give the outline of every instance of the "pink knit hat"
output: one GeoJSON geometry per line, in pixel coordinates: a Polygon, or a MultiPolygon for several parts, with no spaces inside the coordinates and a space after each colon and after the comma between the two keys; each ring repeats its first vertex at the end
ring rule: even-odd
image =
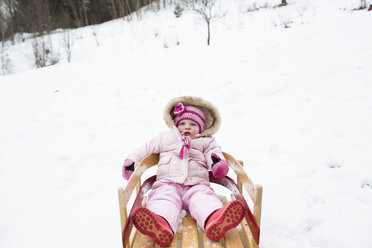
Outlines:
{"type": "Polygon", "coordinates": [[[173,117],[175,125],[176,126],[183,120],[191,120],[195,122],[199,127],[200,134],[203,130],[205,126],[205,116],[203,112],[198,108],[194,106],[189,105],[187,106],[182,102],[176,105],[173,112],[173,117]]]}

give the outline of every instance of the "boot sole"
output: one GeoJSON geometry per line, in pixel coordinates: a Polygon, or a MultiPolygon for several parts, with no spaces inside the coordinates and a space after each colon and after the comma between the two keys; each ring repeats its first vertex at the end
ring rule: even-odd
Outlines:
{"type": "Polygon", "coordinates": [[[153,212],[141,206],[138,210],[133,213],[132,219],[133,223],[140,232],[151,237],[155,242],[157,244],[161,246],[166,247],[172,243],[173,239],[173,232],[166,227],[162,225],[157,221],[155,216],[153,212]]]}
{"type": "Polygon", "coordinates": [[[225,233],[230,229],[235,227],[241,222],[245,215],[245,208],[243,204],[238,201],[234,201],[229,203],[228,203],[222,213],[211,223],[210,223],[206,229],[206,234],[208,238],[214,241],[217,241],[224,237],[225,233]]]}

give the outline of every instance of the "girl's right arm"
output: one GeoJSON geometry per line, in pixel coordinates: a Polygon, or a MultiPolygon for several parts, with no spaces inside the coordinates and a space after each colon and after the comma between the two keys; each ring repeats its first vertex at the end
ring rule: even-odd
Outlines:
{"type": "Polygon", "coordinates": [[[155,153],[160,153],[161,147],[162,133],[159,134],[159,135],[139,147],[134,151],[130,154],[124,162],[122,169],[123,178],[127,180],[128,180],[133,173],[134,171],[134,162],[138,162],[142,160],[149,155],[155,153]]]}
{"type": "Polygon", "coordinates": [[[131,153],[129,155],[127,158],[127,159],[131,159],[133,161],[138,162],[142,160],[149,155],[155,153],[155,154],[160,153],[161,147],[162,133],[160,133],[154,138],[148,141],[139,147],[131,153]]]}

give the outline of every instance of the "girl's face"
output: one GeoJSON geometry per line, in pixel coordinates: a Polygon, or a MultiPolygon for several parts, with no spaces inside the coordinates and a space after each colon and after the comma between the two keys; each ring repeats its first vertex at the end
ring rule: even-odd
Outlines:
{"type": "Polygon", "coordinates": [[[199,133],[199,127],[194,121],[190,120],[184,120],[180,121],[177,127],[180,133],[182,133],[187,136],[191,136],[191,137],[199,133]]]}

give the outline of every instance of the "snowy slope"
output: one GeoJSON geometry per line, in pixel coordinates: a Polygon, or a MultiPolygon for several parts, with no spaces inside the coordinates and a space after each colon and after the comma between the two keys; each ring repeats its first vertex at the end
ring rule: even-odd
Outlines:
{"type": "MultiPolygon", "coordinates": [[[[120,225],[116,189],[126,184],[121,177],[121,165],[126,155],[136,147],[166,128],[162,118],[163,107],[170,98],[182,95],[197,95],[209,100],[219,107],[223,120],[220,131],[215,135],[223,150],[244,161],[246,170],[255,182],[264,186],[261,247],[342,248],[356,247],[363,248],[372,247],[371,227],[372,223],[372,130],[372,47],[372,12],[351,10],[358,7],[359,1],[290,1],[291,5],[285,8],[268,8],[253,12],[246,12],[254,6],[274,5],[275,1],[220,1],[221,7],[230,10],[212,24],[211,46],[206,46],[206,27],[193,13],[186,13],[176,20],[170,8],[156,13],[147,12],[140,18],[130,22],[118,20],[74,31],[79,39],[74,43],[72,63],[61,63],[55,66],[34,70],[27,54],[30,48],[30,42],[19,43],[11,50],[17,73],[0,77],[0,247],[8,248],[29,247],[121,247],[120,225]],[[283,22],[289,22],[290,28],[283,28],[283,22]],[[97,40],[92,34],[94,28],[97,40]]],[[[58,33],[53,36],[58,45],[58,33]]],[[[58,47],[62,57],[64,47],[58,47]]]]}

